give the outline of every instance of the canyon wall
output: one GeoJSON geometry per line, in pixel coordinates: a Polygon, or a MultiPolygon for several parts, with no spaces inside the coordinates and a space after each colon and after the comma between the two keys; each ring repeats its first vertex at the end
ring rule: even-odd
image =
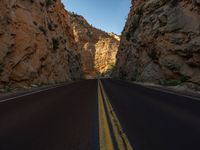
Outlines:
{"type": "Polygon", "coordinates": [[[83,17],[73,13],[71,13],[71,24],[73,28],[73,32],[75,36],[75,41],[77,45],[77,51],[80,53],[81,57],[81,63],[83,67],[83,71],[87,79],[88,78],[92,78],[96,76],[104,74],[110,71],[114,65],[116,60],[116,55],[119,45],[120,38],[116,35],[113,33],[107,33],[98,29],[95,28],[86,21],[83,17]]]}
{"type": "Polygon", "coordinates": [[[77,16],[65,10],[63,5],[60,0],[1,0],[0,3],[0,88],[11,87],[9,86],[19,87],[44,84],[51,84],[84,78],[84,73],[89,72],[96,72],[94,73],[90,73],[92,78],[99,72],[105,71],[107,66],[105,66],[115,62],[114,56],[116,53],[117,49],[114,45],[115,54],[114,54],[109,51],[113,44],[119,45],[119,41],[116,42],[114,37],[102,31],[95,29],[86,22],[83,17],[75,17],[77,16]],[[102,57],[107,60],[101,61],[102,57]]]}
{"type": "Polygon", "coordinates": [[[36,84],[45,84],[62,82],[80,78],[82,77],[82,72],[79,58],[80,56],[77,52],[72,49],[74,44],[73,41],[73,33],[70,29],[69,15],[64,9],[59,0],[56,1],[52,0],[2,0],[0,3],[0,65],[1,69],[0,76],[0,85],[3,86],[16,85],[16,86],[36,84]]]}
{"type": "Polygon", "coordinates": [[[190,87],[199,89],[200,81],[200,0],[132,0],[132,7],[127,20],[121,39],[119,50],[117,56],[117,62],[113,73],[113,77],[129,80],[136,81],[157,83],[165,85],[171,85],[186,84],[190,87]]]}

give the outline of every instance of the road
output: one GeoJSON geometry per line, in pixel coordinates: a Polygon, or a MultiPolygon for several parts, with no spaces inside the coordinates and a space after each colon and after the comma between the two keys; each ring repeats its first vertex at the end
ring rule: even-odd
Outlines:
{"type": "Polygon", "coordinates": [[[74,150],[83,150],[94,149],[98,143],[98,138],[97,134],[98,129],[98,125],[96,117],[97,112],[97,81],[93,80],[88,81],[83,81],[76,83],[59,87],[57,88],[38,93],[33,94],[0,103],[0,150],[74,150]]]}
{"type": "Polygon", "coordinates": [[[200,101],[185,97],[162,92],[147,88],[137,85],[126,82],[109,80],[104,80],[103,84],[110,100],[116,112],[124,130],[127,135],[130,142],[135,150],[200,150],[200,101]]]}
{"type": "Polygon", "coordinates": [[[138,150],[200,150],[200,101],[197,99],[169,93],[126,82],[108,79],[103,79],[100,81],[94,80],[80,81],[72,84],[68,84],[41,91],[16,96],[5,99],[0,99],[0,150],[100,150],[113,150],[117,149],[138,150]]]}

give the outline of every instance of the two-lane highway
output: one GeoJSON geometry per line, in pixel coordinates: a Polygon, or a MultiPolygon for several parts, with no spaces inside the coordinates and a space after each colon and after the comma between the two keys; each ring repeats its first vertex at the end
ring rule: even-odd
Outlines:
{"type": "Polygon", "coordinates": [[[175,150],[200,150],[200,102],[198,99],[162,92],[126,82],[108,79],[94,80],[81,81],[42,91],[35,92],[0,100],[0,150],[100,150],[175,150]]]}

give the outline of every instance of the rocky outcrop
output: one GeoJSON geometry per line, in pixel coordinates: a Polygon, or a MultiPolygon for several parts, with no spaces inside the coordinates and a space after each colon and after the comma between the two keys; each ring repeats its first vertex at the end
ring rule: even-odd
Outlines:
{"type": "Polygon", "coordinates": [[[72,49],[73,45],[73,34],[70,28],[69,16],[66,12],[61,3],[60,0],[29,0],[25,1],[21,0],[18,1],[14,0],[2,0],[0,3],[0,69],[0,86],[11,85],[20,86],[20,85],[43,84],[62,82],[83,77],[78,53],[72,49]]]}
{"type": "Polygon", "coordinates": [[[73,13],[71,13],[71,24],[73,28],[73,32],[75,36],[75,40],[77,47],[77,51],[80,53],[81,57],[81,63],[83,67],[83,71],[85,75],[86,78],[93,78],[96,76],[100,75],[105,74],[111,70],[115,63],[116,59],[116,55],[118,48],[120,39],[119,36],[118,36],[113,33],[107,33],[98,29],[95,28],[86,21],[83,17],[73,13]]]}
{"type": "Polygon", "coordinates": [[[113,64],[115,61],[115,56],[119,42],[116,37],[94,28],[87,23],[84,18],[76,15],[65,10],[61,0],[2,0],[0,2],[0,88],[12,86],[28,86],[38,84],[47,84],[63,82],[83,78],[83,72],[90,74],[92,79],[98,72],[102,73],[108,68],[109,64],[113,64]]]}
{"type": "Polygon", "coordinates": [[[132,0],[132,7],[122,35],[118,54],[117,55],[117,62],[113,74],[114,77],[136,81],[159,83],[166,85],[175,85],[183,83],[193,86],[194,85],[200,85],[200,4],[199,0],[132,0]]]}

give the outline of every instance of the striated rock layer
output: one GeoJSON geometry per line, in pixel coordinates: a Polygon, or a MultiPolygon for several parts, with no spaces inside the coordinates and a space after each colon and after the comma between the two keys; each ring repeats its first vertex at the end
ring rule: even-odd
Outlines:
{"type": "Polygon", "coordinates": [[[117,62],[113,74],[114,77],[136,81],[159,83],[167,85],[177,85],[183,83],[193,86],[194,85],[200,85],[200,0],[132,0],[132,7],[124,30],[122,34],[119,50],[117,56],[117,62]]]}
{"type": "Polygon", "coordinates": [[[107,33],[98,29],[95,28],[88,24],[88,23],[83,17],[73,13],[71,13],[71,23],[73,28],[73,32],[75,36],[75,40],[77,47],[77,51],[80,53],[81,57],[81,63],[83,67],[83,71],[87,79],[88,78],[92,78],[99,75],[103,74],[109,71],[114,66],[116,59],[116,55],[119,45],[120,37],[112,33],[107,33]]]}

